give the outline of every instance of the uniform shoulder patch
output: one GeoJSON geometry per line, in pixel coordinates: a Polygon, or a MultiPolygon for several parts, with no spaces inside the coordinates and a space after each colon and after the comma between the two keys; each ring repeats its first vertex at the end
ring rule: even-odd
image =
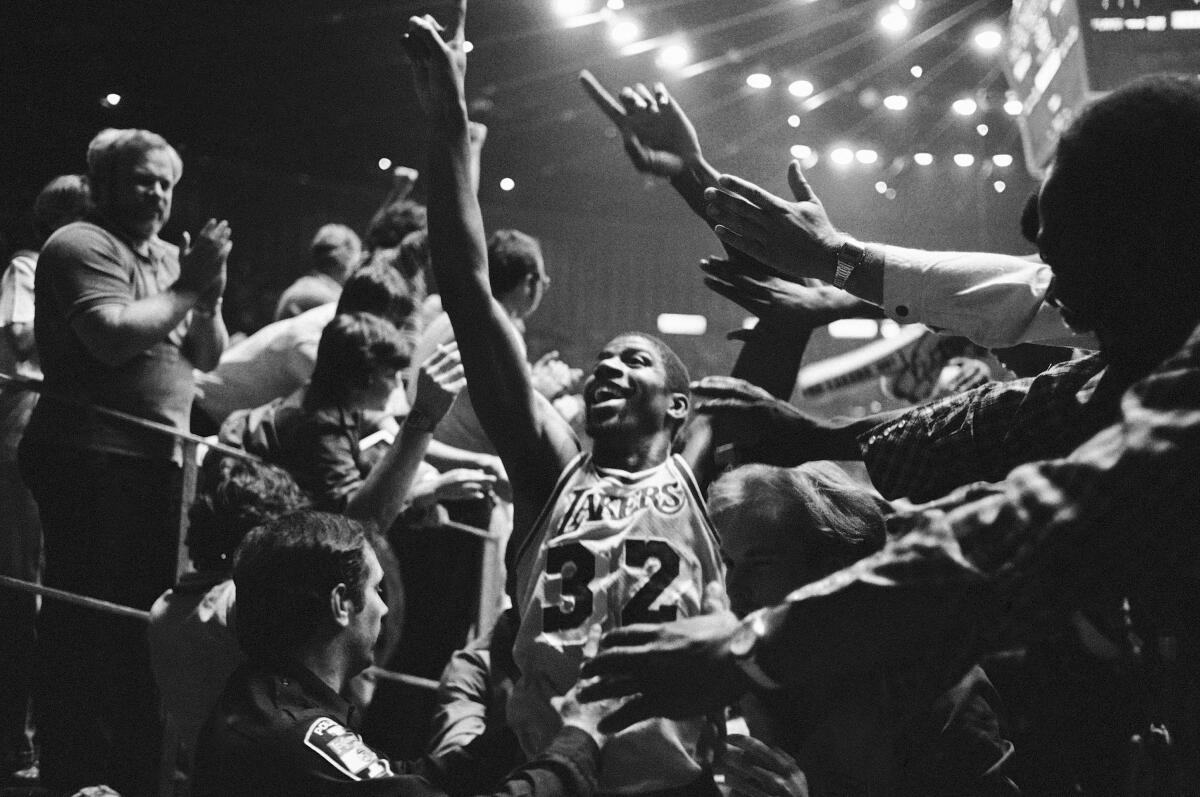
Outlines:
{"type": "Polygon", "coordinates": [[[304,735],[304,744],[323,758],[337,770],[351,780],[370,780],[394,775],[390,763],[365,744],[359,735],[331,718],[322,717],[312,721],[304,735]]]}

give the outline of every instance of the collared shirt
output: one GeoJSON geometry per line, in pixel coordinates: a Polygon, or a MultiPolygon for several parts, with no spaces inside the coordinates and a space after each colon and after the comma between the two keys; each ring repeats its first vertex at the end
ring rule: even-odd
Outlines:
{"type": "Polygon", "coordinates": [[[882,307],[889,317],[903,324],[921,323],[950,334],[962,336],[988,348],[1006,347],[1025,342],[1094,349],[1098,346],[1093,335],[1075,333],[1066,325],[1057,309],[1043,301],[1052,275],[1049,267],[1034,256],[1020,257],[991,253],[935,252],[872,244],[867,246],[868,256],[882,261],[883,277],[882,307]]]}
{"type": "Polygon", "coordinates": [[[882,551],[797,592],[767,614],[769,637],[761,662],[771,675],[790,684],[825,683],[848,668],[858,671],[910,662],[965,662],[984,651],[1023,642],[1049,617],[1060,617],[1085,604],[1092,593],[1115,590],[1125,594],[1190,656],[1196,656],[1200,623],[1200,527],[1200,328],[1181,349],[1123,395],[1119,420],[1095,435],[1067,457],[1021,465],[1000,483],[969,485],[940,500],[889,518],[890,539],[882,551]]]}
{"type": "MultiPolygon", "coordinates": [[[[234,673],[202,733],[197,752],[193,792],[198,797],[260,797],[304,795],[438,796],[444,793],[415,771],[424,771],[425,763],[411,765],[390,760],[365,744],[357,733],[354,707],[308,670],[296,664],[271,669],[251,662],[234,673]]],[[[593,794],[598,748],[587,733],[570,727],[533,761],[513,773],[495,794],[516,796],[587,795],[593,794]]]]}
{"type": "Polygon", "coordinates": [[[918,503],[943,496],[953,489],[972,482],[1001,480],[1016,465],[1066,453],[1118,418],[1120,393],[1128,385],[1106,370],[1098,353],[1076,360],[1058,364],[1035,377],[1007,382],[993,382],[951,397],[921,405],[864,432],[857,439],[873,484],[888,499],[905,498],[918,503]]]}

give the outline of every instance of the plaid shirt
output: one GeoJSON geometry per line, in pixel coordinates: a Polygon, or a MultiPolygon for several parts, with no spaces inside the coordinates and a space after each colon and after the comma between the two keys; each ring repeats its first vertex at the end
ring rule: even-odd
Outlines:
{"type": "Polygon", "coordinates": [[[1098,353],[1056,365],[1036,377],[1006,382],[989,383],[973,390],[917,407],[858,436],[859,445],[873,484],[884,497],[926,501],[945,495],[953,489],[977,481],[998,481],[1019,464],[1065,454],[1117,419],[1121,392],[1128,387],[1106,370],[1098,353]]]}
{"type": "Polygon", "coordinates": [[[1200,435],[1200,332],[1198,328],[1181,350],[1126,392],[1121,402],[1119,418],[1064,458],[1023,464],[1000,483],[967,485],[941,500],[889,517],[890,540],[882,551],[795,593],[767,614],[768,636],[761,660],[768,673],[791,686],[827,682],[848,670],[889,668],[904,662],[942,663],[970,661],[982,651],[1021,642],[1049,615],[1061,616],[1080,606],[1099,588],[1120,590],[1166,634],[1177,638],[1185,655],[1195,656],[1200,645],[1200,435]]]}

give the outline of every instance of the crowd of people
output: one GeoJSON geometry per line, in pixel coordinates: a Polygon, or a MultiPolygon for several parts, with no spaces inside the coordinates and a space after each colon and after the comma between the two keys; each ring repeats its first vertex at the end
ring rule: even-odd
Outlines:
{"type": "Polygon", "coordinates": [[[462,3],[450,18],[411,17],[403,40],[428,128],[428,164],[396,171],[394,187],[361,236],[345,224],[324,224],[311,240],[312,269],[281,294],[273,323],[231,344],[221,310],[234,231],[214,217],[177,247],[160,238],[184,164],[174,146],[146,129],[104,129],[88,145],[85,174],[56,177],[33,204],[40,247],[15,254],[0,282],[0,509],[4,574],[147,613],[141,618],[2,589],[1,778],[58,795],[302,795],[823,795],[1200,794],[1200,506],[1200,155],[1200,78],[1167,74],[1140,78],[1089,104],[1062,134],[1049,175],[1019,222],[1039,256],[927,251],[860,241],[840,230],[794,161],[786,199],[710,164],[691,120],[662,83],[611,91],[585,70],[581,87],[618,131],[633,169],[665,179],[724,249],[701,265],[707,286],[755,315],[730,374],[693,379],[666,342],[641,330],[616,333],[583,371],[548,353],[530,362],[523,327],[551,284],[537,238],[515,229],[487,231],[476,193],[486,129],[467,118],[462,3]],[[949,370],[895,389],[915,406],[843,420],[818,418],[789,402],[811,332],[840,317],[888,317],[964,341],[941,346],[949,370]],[[474,541],[445,531],[466,525],[507,541],[496,625],[471,628],[479,577],[474,541]],[[200,467],[193,501],[184,489],[182,439],[192,432],[219,440],[200,467]],[[375,664],[438,680],[438,691],[407,698],[376,677],[375,664]],[[992,349],[1024,377],[997,381],[973,357],[992,349]],[[189,567],[177,563],[179,522],[187,517],[189,567]],[[410,197],[423,178],[427,205],[410,197]]]}

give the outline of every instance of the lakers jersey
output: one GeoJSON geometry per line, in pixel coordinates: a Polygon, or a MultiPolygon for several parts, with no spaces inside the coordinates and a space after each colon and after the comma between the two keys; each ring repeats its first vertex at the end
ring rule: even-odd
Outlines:
{"type": "MultiPolygon", "coordinates": [[[[521,674],[508,705],[508,719],[529,756],[543,749],[562,725],[550,698],[565,694],[577,681],[590,628],[598,623],[604,631],[636,623],[658,623],[701,614],[705,585],[724,578],[717,539],[689,466],[677,454],[653,468],[634,473],[597,467],[586,452],[573,459],[560,477],[553,493],[516,560],[516,592],[522,619],[513,652],[521,674]]],[[[683,786],[699,777],[702,767],[700,744],[707,720],[701,717],[683,721],[656,719],[639,722],[610,738],[601,758],[600,787],[603,792],[633,793],[683,786]]]]}

